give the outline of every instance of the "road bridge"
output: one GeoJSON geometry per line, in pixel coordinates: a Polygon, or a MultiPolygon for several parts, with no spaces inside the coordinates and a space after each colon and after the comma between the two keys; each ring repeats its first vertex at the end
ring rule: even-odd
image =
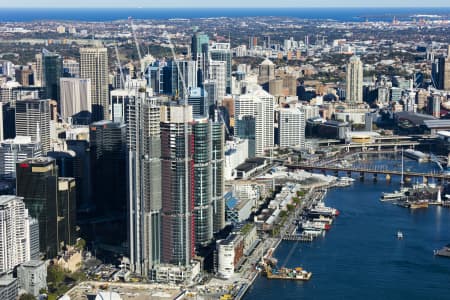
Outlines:
{"type": "Polygon", "coordinates": [[[381,168],[377,168],[357,167],[351,166],[347,167],[341,166],[305,164],[284,164],[289,169],[302,169],[308,171],[324,171],[322,172],[331,171],[336,173],[341,172],[347,172],[347,174],[351,176],[351,173],[359,173],[360,177],[364,177],[364,174],[373,174],[375,178],[378,174],[382,174],[391,176],[395,175],[402,176],[402,175],[406,178],[418,177],[422,177],[428,179],[435,179],[449,181],[450,179],[450,174],[444,173],[426,172],[419,172],[395,170],[390,170],[381,168]]]}

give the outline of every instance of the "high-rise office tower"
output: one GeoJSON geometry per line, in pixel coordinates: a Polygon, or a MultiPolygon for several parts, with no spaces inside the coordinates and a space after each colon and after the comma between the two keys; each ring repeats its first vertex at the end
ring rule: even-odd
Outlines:
{"type": "Polygon", "coordinates": [[[256,123],[255,116],[249,115],[239,115],[235,121],[235,129],[234,131],[236,136],[242,139],[248,140],[248,154],[247,152],[248,157],[255,157],[255,145],[256,123]]]}
{"type": "Polygon", "coordinates": [[[209,51],[211,60],[216,61],[225,61],[226,63],[226,91],[224,91],[228,94],[231,94],[232,78],[231,79],[232,61],[232,56],[230,47],[230,43],[213,43],[211,46],[209,51]]]}
{"type": "Polygon", "coordinates": [[[263,86],[263,88],[266,84],[268,86],[269,81],[273,79],[275,79],[275,64],[271,61],[269,59],[265,59],[259,66],[258,80],[258,84],[263,86]]]}
{"type": "Polygon", "coordinates": [[[30,136],[32,141],[37,141],[41,143],[42,147],[42,151],[44,155],[50,150],[50,138],[51,116],[50,100],[39,100],[22,100],[16,102],[15,120],[16,132],[16,136],[30,136]]]}
{"type": "Polygon", "coordinates": [[[40,246],[39,241],[40,237],[39,232],[39,223],[37,219],[33,218],[29,215],[26,221],[27,225],[28,232],[30,243],[29,241],[30,248],[29,246],[30,258],[32,260],[36,260],[40,258],[40,246]]]}
{"type": "Polygon", "coordinates": [[[19,66],[19,67],[15,69],[15,75],[16,81],[20,83],[22,86],[27,87],[31,85],[33,85],[33,71],[31,68],[31,66],[27,65],[29,66],[19,66]]]}
{"type": "Polygon", "coordinates": [[[204,81],[203,87],[205,91],[207,94],[207,104],[209,108],[209,115],[213,115],[215,107],[216,107],[218,98],[217,91],[217,85],[216,81],[212,80],[208,80],[204,81]]]}
{"type": "Polygon", "coordinates": [[[271,46],[271,41],[270,36],[264,36],[263,39],[263,48],[266,49],[270,48],[271,46]]]}
{"type": "Polygon", "coordinates": [[[60,97],[60,87],[59,89],[60,78],[62,75],[62,59],[60,55],[56,53],[50,52],[43,48],[42,55],[43,82],[46,89],[46,97],[50,99],[55,100],[59,103],[60,97]]]}
{"type": "Polygon", "coordinates": [[[130,97],[135,97],[135,92],[127,89],[116,89],[111,91],[110,95],[109,112],[109,119],[116,123],[126,123],[127,108],[129,101],[130,97]]]}
{"type": "Polygon", "coordinates": [[[8,103],[2,102],[4,103],[0,103],[1,115],[0,120],[1,118],[1,123],[0,128],[3,132],[0,132],[0,136],[2,139],[11,139],[15,137],[16,136],[15,121],[15,106],[10,102],[6,102],[8,103]]]}
{"type": "Polygon", "coordinates": [[[213,80],[216,84],[217,95],[217,99],[219,103],[220,104],[226,94],[227,82],[226,73],[227,67],[227,63],[224,61],[210,61],[209,68],[210,79],[213,80]]]}
{"type": "Polygon", "coordinates": [[[208,103],[207,102],[208,98],[208,94],[207,93],[204,89],[200,88],[194,88],[189,91],[188,104],[192,106],[193,116],[195,118],[203,118],[208,117],[209,111],[208,103]]]}
{"type": "Polygon", "coordinates": [[[73,59],[64,59],[63,62],[63,76],[65,77],[69,77],[76,78],[80,77],[80,66],[79,62],[73,59]]]}
{"type": "Polygon", "coordinates": [[[450,44],[448,47],[448,52],[447,57],[440,57],[438,61],[438,88],[444,90],[450,90],[450,44]]]}
{"type": "Polygon", "coordinates": [[[210,121],[211,159],[211,185],[212,187],[211,192],[213,211],[213,233],[218,232],[225,227],[225,211],[224,190],[224,146],[225,140],[224,127],[225,125],[221,122],[210,121]]]}
{"type": "Polygon", "coordinates": [[[53,159],[47,158],[36,158],[34,159],[28,159],[17,163],[16,180],[16,191],[17,195],[24,198],[25,205],[29,212],[30,216],[37,219],[39,223],[39,236],[40,252],[45,253],[48,258],[56,256],[60,245],[58,239],[58,215],[57,208],[58,180],[56,163],[53,159]]]}
{"type": "Polygon", "coordinates": [[[305,114],[297,108],[281,108],[279,112],[279,146],[284,148],[289,147],[299,147],[304,148],[305,144],[305,114]]]}
{"type": "Polygon", "coordinates": [[[356,56],[352,56],[349,61],[347,65],[346,86],[346,102],[353,103],[363,103],[363,66],[361,60],[356,56]]]}
{"type": "Polygon", "coordinates": [[[96,224],[96,239],[106,244],[119,246],[126,240],[126,213],[127,207],[126,184],[126,125],[105,120],[90,124],[90,149],[92,200],[96,212],[95,215],[100,218],[101,217],[104,222],[96,224]],[[112,223],[110,220],[116,220],[112,223]]]}
{"type": "Polygon", "coordinates": [[[150,65],[147,69],[146,77],[147,76],[148,85],[152,88],[155,95],[161,94],[165,94],[164,87],[164,67],[166,66],[166,62],[164,61],[157,61],[150,65]]]}
{"type": "Polygon", "coordinates": [[[43,85],[43,81],[42,58],[42,53],[39,53],[35,55],[35,59],[36,61],[34,65],[33,63],[34,79],[34,85],[38,87],[40,87],[43,85]]]}
{"type": "Polygon", "coordinates": [[[164,82],[163,87],[164,93],[181,99],[185,99],[183,84],[181,79],[183,75],[187,90],[197,87],[197,61],[178,61],[178,62],[171,60],[167,64],[163,69],[164,74],[163,77],[164,82]]]}
{"type": "Polygon", "coordinates": [[[77,237],[76,230],[76,182],[74,178],[66,177],[58,177],[58,192],[57,196],[58,200],[58,221],[58,241],[63,241],[67,245],[75,245],[77,237]]]}
{"type": "Polygon", "coordinates": [[[16,163],[20,161],[24,160],[28,158],[36,158],[42,156],[42,151],[40,142],[33,142],[29,136],[25,137],[21,136],[17,136],[15,139],[11,139],[5,140],[0,142],[0,177],[5,178],[15,178],[16,174],[16,163]]]}
{"type": "Polygon", "coordinates": [[[192,59],[197,60],[200,56],[209,54],[208,53],[209,43],[209,39],[208,35],[202,32],[197,32],[192,36],[191,45],[191,49],[192,59]]]}
{"type": "Polygon", "coordinates": [[[91,79],[91,87],[92,119],[93,121],[106,120],[108,119],[108,105],[109,101],[108,94],[108,57],[106,48],[80,48],[80,77],[86,79],[91,79]]]}
{"type": "Polygon", "coordinates": [[[253,123],[249,121],[254,117],[255,129],[255,155],[264,155],[264,151],[272,148],[274,143],[274,124],[273,126],[274,118],[274,97],[262,89],[258,90],[252,91],[250,93],[239,96],[235,102],[235,109],[236,129],[238,134],[243,134],[244,128],[240,128],[245,124],[249,127],[253,123]],[[250,122],[240,122],[243,120],[247,120],[250,122]]]}
{"type": "Polygon", "coordinates": [[[152,268],[160,262],[161,256],[161,195],[162,191],[161,166],[160,108],[153,99],[146,97],[145,93],[141,93],[137,96],[130,98],[128,107],[127,130],[127,145],[128,149],[127,162],[127,173],[128,213],[129,231],[128,235],[130,251],[131,269],[135,272],[147,277],[152,268]]]}
{"type": "Polygon", "coordinates": [[[193,153],[193,142],[191,122],[192,122],[192,107],[186,106],[167,105],[161,107],[161,143],[162,183],[162,230],[161,234],[162,238],[162,247],[161,258],[162,262],[179,265],[188,265],[194,254],[194,222],[192,213],[193,209],[194,186],[193,179],[194,170],[193,153]]]}
{"type": "Polygon", "coordinates": [[[210,126],[207,118],[196,119],[192,126],[192,131],[194,146],[193,160],[194,166],[194,177],[192,182],[194,186],[194,195],[193,202],[194,208],[193,212],[194,220],[195,243],[198,245],[205,246],[212,240],[213,234],[213,216],[211,175],[211,139],[210,126]]]}
{"type": "Polygon", "coordinates": [[[0,272],[3,273],[12,271],[14,267],[26,261],[30,260],[30,241],[28,225],[27,221],[28,217],[28,212],[25,208],[25,205],[22,197],[13,196],[7,195],[9,196],[0,196],[0,272]]]}
{"type": "MultiPolygon", "coordinates": [[[[197,61],[197,65],[202,74],[203,79],[208,77],[208,71],[207,73],[209,42],[209,38],[207,34],[200,32],[196,32],[192,37],[191,47],[191,51],[192,59],[197,61]]],[[[199,80],[202,81],[204,80],[199,80]]]]}
{"type": "Polygon", "coordinates": [[[69,78],[60,78],[60,86],[61,90],[60,93],[61,97],[60,104],[60,114],[64,121],[72,124],[81,125],[87,125],[90,123],[91,115],[91,79],[69,78]]]}
{"type": "MultiPolygon", "coordinates": [[[[84,133],[77,136],[74,134],[69,134],[66,138],[67,149],[76,156],[69,157],[73,166],[72,174],[67,176],[76,178],[77,192],[76,194],[77,198],[77,208],[78,212],[77,217],[78,220],[86,219],[90,211],[93,211],[93,207],[91,193],[91,171],[89,142],[87,137],[84,133]]],[[[88,223],[83,225],[89,225],[88,223]]]]}

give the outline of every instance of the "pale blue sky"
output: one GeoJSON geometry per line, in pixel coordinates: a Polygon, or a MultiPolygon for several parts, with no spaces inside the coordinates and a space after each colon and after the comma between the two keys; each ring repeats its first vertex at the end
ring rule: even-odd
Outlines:
{"type": "Polygon", "coordinates": [[[128,7],[132,8],[139,7],[230,7],[305,7],[330,6],[334,7],[341,6],[347,6],[364,7],[368,6],[387,7],[403,7],[426,6],[450,6],[450,0],[429,0],[425,1],[421,0],[352,0],[245,0],[247,1],[237,0],[218,1],[212,0],[68,0],[0,0],[0,7],[95,7],[128,7]]]}

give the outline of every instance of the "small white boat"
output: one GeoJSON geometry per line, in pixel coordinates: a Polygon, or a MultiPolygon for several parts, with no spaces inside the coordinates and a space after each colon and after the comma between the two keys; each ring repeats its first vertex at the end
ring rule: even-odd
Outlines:
{"type": "Polygon", "coordinates": [[[402,237],[404,237],[402,232],[400,231],[397,232],[397,238],[400,240],[404,238],[402,237]]]}
{"type": "Polygon", "coordinates": [[[346,176],[342,177],[339,177],[338,179],[339,181],[350,182],[354,182],[355,180],[356,179],[349,177],[345,177],[346,176]]]}

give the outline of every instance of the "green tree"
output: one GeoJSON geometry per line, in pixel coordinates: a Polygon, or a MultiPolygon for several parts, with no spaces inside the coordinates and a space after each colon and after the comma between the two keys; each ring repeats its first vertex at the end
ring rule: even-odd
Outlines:
{"type": "Polygon", "coordinates": [[[57,285],[64,281],[65,275],[64,271],[59,266],[52,264],[54,265],[49,265],[47,269],[47,281],[52,283],[55,285],[57,285]]]}
{"type": "Polygon", "coordinates": [[[36,300],[36,296],[35,298],[32,294],[25,293],[27,294],[22,294],[19,298],[19,300],[36,300]]]}
{"type": "Polygon", "coordinates": [[[79,250],[83,250],[84,249],[86,245],[86,241],[84,239],[80,238],[78,238],[76,243],[75,248],[79,250]]]}

